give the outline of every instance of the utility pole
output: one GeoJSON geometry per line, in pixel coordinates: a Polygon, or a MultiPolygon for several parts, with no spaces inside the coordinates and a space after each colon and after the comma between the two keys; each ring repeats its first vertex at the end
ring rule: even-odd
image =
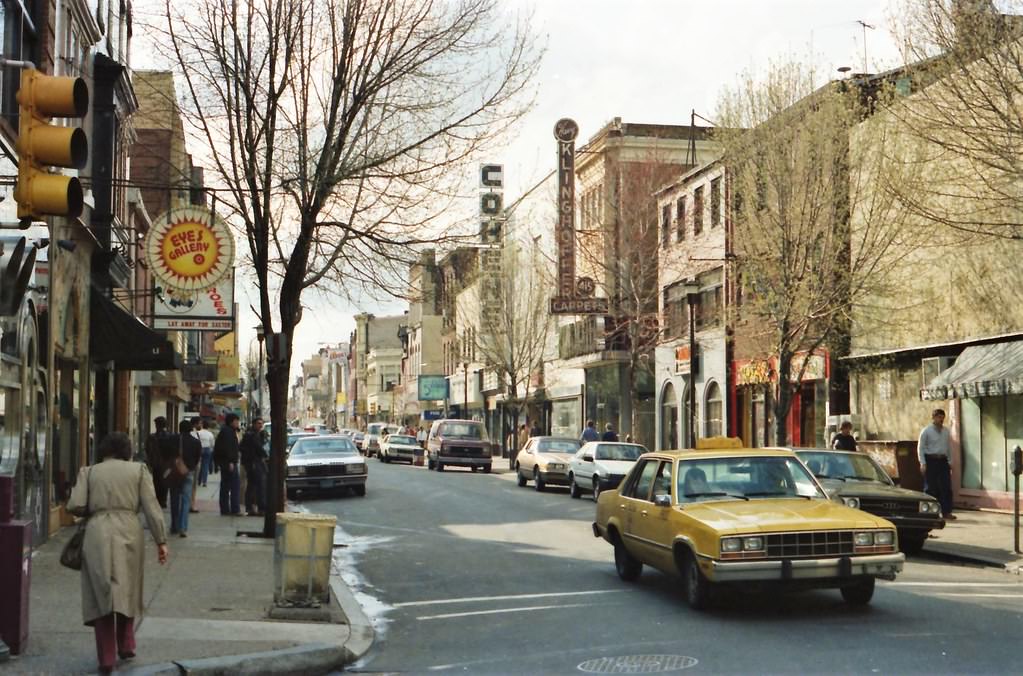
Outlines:
{"type": "Polygon", "coordinates": [[[857,23],[862,27],[863,37],[863,74],[865,75],[869,72],[868,69],[867,46],[866,30],[869,29],[873,30],[875,26],[868,24],[862,20],[857,20],[857,23]]]}

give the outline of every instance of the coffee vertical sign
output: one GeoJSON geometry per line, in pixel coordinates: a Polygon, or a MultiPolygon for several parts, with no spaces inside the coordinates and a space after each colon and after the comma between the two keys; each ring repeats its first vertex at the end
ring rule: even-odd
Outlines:
{"type": "Polygon", "coordinates": [[[575,226],[574,218],[575,196],[575,142],[578,132],[578,125],[573,119],[563,118],[556,123],[554,133],[558,146],[558,216],[556,234],[558,249],[558,298],[567,299],[575,296],[575,226]]]}

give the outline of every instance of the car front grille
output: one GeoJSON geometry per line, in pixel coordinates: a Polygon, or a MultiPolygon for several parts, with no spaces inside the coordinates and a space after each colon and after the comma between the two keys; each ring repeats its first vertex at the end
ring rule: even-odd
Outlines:
{"type": "Polygon", "coordinates": [[[860,498],[860,509],[867,512],[880,515],[893,514],[915,515],[919,513],[919,500],[910,501],[878,498],[860,498]]]}
{"type": "Polygon", "coordinates": [[[327,476],[334,476],[341,475],[346,473],[346,466],[341,464],[337,465],[318,465],[306,466],[306,476],[320,477],[327,476]]]}
{"type": "Polygon", "coordinates": [[[771,558],[808,558],[828,556],[841,556],[854,554],[854,548],[853,531],[817,531],[809,532],[773,534],[766,536],[767,556],[771,558]]]}
{"type": "Polygon", "coordinates": [[[469,457],[477,457],[485,455],[484,449],[478,447],[456,446],[445,446],[441,452],[444,456],[469,457]]]}

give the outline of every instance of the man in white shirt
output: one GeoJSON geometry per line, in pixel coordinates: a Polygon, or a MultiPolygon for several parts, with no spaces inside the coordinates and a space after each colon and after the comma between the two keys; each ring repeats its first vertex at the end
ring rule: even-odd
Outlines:
{"type": "Polygon", "coordinates": [[[215,442],[215,437],[209,428],[209,421],[203,421],[200,429],[195,433],[202,447],[201,464],[198,481],[201,486],[206,487],[208,476],[211,470],[212,462],[213,449],[215,442]]]}
{"type": "Polygon", "coordinates": [[[918,443],[918,454],[921,470],[925,478],[925,491],[932,495],[939,501],[945,519],[952,520],[957,519],[952,513],[951,463],[950,431],[944,427],[945,413],[942,409],[935,409],[932,413],[932,423],[921,431],[918,443]]]}

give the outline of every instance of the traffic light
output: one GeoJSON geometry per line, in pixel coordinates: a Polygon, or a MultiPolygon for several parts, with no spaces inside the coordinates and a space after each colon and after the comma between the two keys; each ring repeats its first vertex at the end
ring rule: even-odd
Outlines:
{"type": "MultiPolygon", "coordinates": [[[[28,255],[25,254],[26,246],[26,237],[20,237],[17,242],[9,258],[4,262],[2,271],[0,271],[0,316],[14,316],[20,307],[34,268],[36,253],[36,247],[28,247],[28,255]]],[[[0,247],[0,256],[4,253],[0,247]]]]}
{"type": "Polygon", "coordinates": [[[16,96],[20,106],[18,149],[18,178],[14,193],[18,208],[18,219],[37,219],[47,215],[74,217],[81,215],[83,204],[83,191],[79,178],[50,173],[49,166],[84,169],[88,159],[88,141],[85,133],[80,127],[66,127],[49,124],[52,117],[83,117],[88,110],[89,98],[88,86],[82,78],[46,76],[31,68],[22,70],[20,88],[16,96]]]}

